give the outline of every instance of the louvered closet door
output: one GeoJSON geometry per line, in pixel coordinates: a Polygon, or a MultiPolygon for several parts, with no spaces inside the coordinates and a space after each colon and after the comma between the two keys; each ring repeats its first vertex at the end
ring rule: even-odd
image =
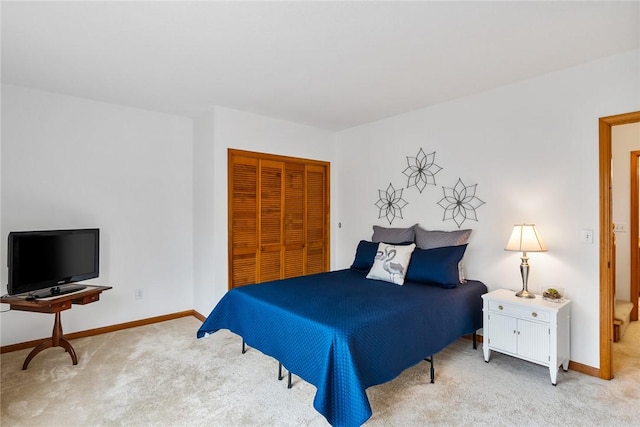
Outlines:
{"type": "Polygon", "coordinates": [[[328,256],[328,232],[327,228],[328,220],[328,210],[326,169],[325,167],[313,165],[306,165],[306,267],[305,274],[313,274],[323,272],[328,270],[329,263],[328,256]]]}
{"type": "Polygon", "coordinates": [[[285,173],[284,188],[285,193],[284,228],[284,278],[300,276],[305,274],[305,264],[304,260],[305,242],[305,168],[304,164],[287,163],[285,166],[285,173]]]}
{"type": "Polygon", "coordinates": [[[258,160],[254,158],[232,157],[229,162],[230,219],[230,231],[229,235],[231,258],[229,263],[231,288],[257,282],[258,249],[258,160]]]}
{"type": "Polygon", "coordinates": [[[260,223],[259,233],[260,245],[258,281],[262,282],[280,279],[282,275],[282,261],[281,257],[282,245],[283,199],[283,193],[282,189],[284,164],[279,162],[260,160],[260,197],[259,201],[260,223]]]}
{"type": "Polygon", "coordinates": [[[229,149],[228,159],[229,171],[229,288],[250,284],[329,271],[329,164],[324,162],[229,149]]]}

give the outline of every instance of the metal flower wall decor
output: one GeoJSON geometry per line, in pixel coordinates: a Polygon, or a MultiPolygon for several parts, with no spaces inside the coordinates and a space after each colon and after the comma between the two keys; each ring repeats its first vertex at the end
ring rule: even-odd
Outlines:
{"type": "Polygon", "coordinates": [[[374,204],[379,210],[379,218],[386,217],[390,225],[396,217],[402,218],[402,210],[408,203],[402,197],[403,189],[396,190],[390,182],[386,190],[378,190],[379,196],[379,200],[374,204]]]}
{"type": "Polygon", "coordinates": [[[418,153],[415,157],[406,156],[408,166],[402,173],[408,177],[407,184],[407,188],[415,186],[421,194],[427,184],[436,185],[435,176],[442,168],[435,163],[435,151],[425,156],[425,154],[421,147],[418,153]]]}
{"type": "Polygon", "coordinates": [[[444,221],[453,219],[459,228],[468,219],[478,221],[476,213],[476,209],[486,203],[475,196],[477,184],[466,186],[460,178],[453,188],[443,187],[444,197],[438,203],[441,207],[445,209],[443,219],[444,221]]]}
{"type": "MultiPolygon", "coordinates": [[[[443,221],[453,220],[459,229],[467,219],[478,221],[476,210],[486,202],[476,197],[477,184],[466,186],[460,177],[454,187],[442,187],[444,196],[436,203],[444,209],[443,221]]],[[[436,186],[435,175],[444,168],[435,163],[436,151],[426,154],[421,147],[415,156],[406,156],[407,166],[402,172],[407,178],[407,188],[416,187],[421,194],[428,184],[436,186]]],[[[403,197],[403,188],[396,190],[390,182],[386,190],[378,190],[379,199],[374,203],[380,212],[378,218],[385,217],[390,225],[397,218],[403,219],[402,210],[408,203],[403,197]]]]}

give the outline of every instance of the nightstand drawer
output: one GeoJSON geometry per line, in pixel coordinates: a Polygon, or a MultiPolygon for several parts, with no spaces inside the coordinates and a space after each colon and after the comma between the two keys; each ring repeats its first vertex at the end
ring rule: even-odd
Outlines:
{"type": "Polygon", "coordinates": [[[490,300],[489,303],[489,310],[514,316],[524,319],[536,320],[542,322],[549,322],[549,312],[545,311],[542,311],[535,307],[529,307],[490,300]]]}

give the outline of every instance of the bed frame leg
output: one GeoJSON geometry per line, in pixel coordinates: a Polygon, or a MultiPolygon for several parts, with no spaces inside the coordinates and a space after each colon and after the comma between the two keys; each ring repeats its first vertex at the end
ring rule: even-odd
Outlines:
{"type": "Polygon", "coordinates": [[[245,354],[247,350],[246,349],[246,344],[244,340],[242,340],[242,354],[245,354]]]}
{"type": "Polygon", "coordinates": [[[434,383],[435,372],[434,367],[434,357],[433,354],[430,358],[430,366],[431,364],[430,371],[430,382],[433,383],[434,383]]]}
{"type": "Polygon", "coordinates": [[[426,361],[430,362],[430,382],[433,383],[434,383],[435,373],[433,359],[434,361],[434,357],[432,354],[431,356],[424,359],[426,361]]]}
{"type": "MultiPolygon", "coordinates": [[[[278,371],[278,380],[282,380],[284,377],[282,374],[282,364],[283,363],[279,362],[278,371]]],[[[290,389],[292,388],[292,375],[290,371],[288,371],[288,381],[287,388],[290,389]]]]}
{"type": "Polygon", "coordinates": [[[475,330],[473,333],[473,338],[472,336],[473,342],[473,348],[474,350],[477,349],[477,333],[475,330]]]}

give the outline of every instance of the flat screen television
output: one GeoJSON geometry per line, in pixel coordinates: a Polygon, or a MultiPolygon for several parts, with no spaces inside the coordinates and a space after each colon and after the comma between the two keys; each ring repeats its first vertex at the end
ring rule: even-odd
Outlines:
{"type": "Polygon", "coordinates": [[[26,231],[10,232],[8,238],[8,295],[27,294],[33,297],[39,298],[72,292],[84,288],[84,285],[68,286],[68,284],[99,277],[99,229],[73,229],[66,230],[26,231]]]}

